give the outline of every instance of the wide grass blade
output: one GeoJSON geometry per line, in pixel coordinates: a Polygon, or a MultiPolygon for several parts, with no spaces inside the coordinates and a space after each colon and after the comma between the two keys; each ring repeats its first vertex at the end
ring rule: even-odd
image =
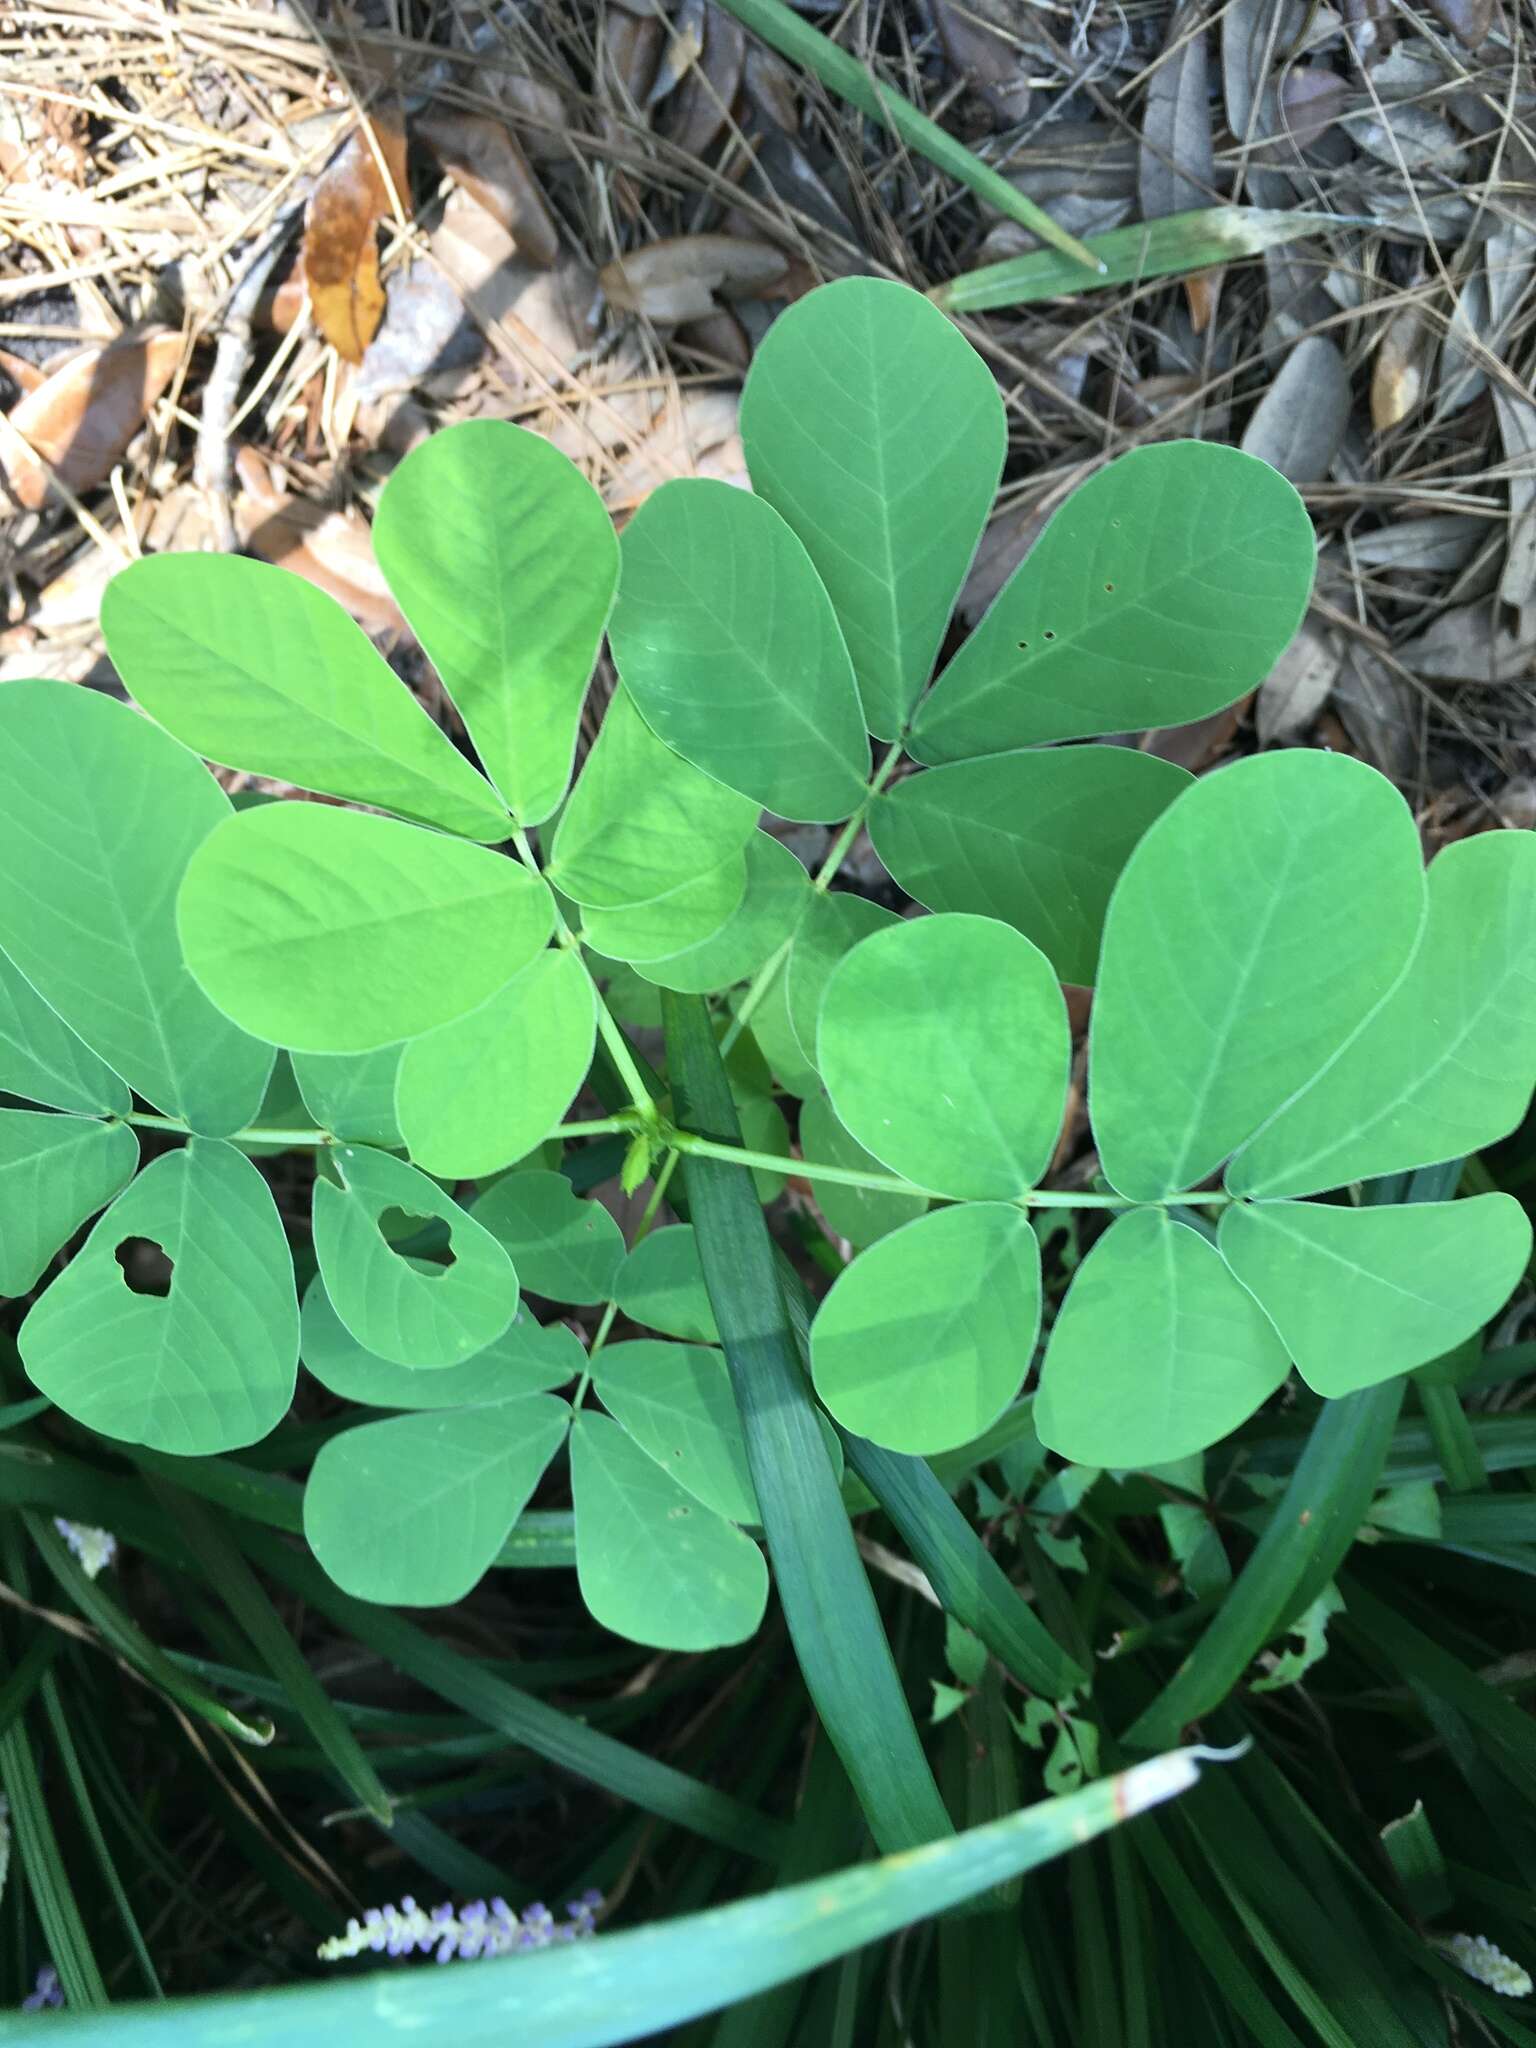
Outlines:
{"type": "MultiPolygon", "coordinates": [[[[115,2012],[73,2026],[71,2041],[134,2048],[163,2042],[176,2048],[225,2048],[236,2040],[281,2041],[286,2048],[331,2048],[344,2041],[445,2040],[460,2048],[504,2048],[512,2041],[548,2048],[603,2048],[652,2036],[807,1972],[1004,1883],[1184,1791],[1196,1778],[1201,1751],[1179,1751],[941,1842],[671,1922],[522,1956],[447,1969],[401,1969],[352,1980],[115,2012]]],[[[6,2038],[43,2040],[46,2018],[36,2034],[24,2023],[6,2038]]]]}
{"type": "MultiPolygon", "coordinates": [[[[742,1418],[748,1456],[780,1599],[807,1686],[860,1800],[878,1845],[886,1851],[909,1848],[951,1832],[951,1825],[922,1749],[829,1461],[791,1327],[770,1238],[748,1169],[687,1155],[684,1178],[708,1288],[742,1418]]],[[[719,1142],[741,1143],[735,1107],[705,1001],[663,991],[663,1018],[679,1122],[719,1142]]]]}

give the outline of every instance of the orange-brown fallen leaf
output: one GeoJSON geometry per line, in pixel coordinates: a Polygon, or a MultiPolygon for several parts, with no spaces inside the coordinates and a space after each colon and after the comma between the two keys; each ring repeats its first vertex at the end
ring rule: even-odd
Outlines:
{"type": "MultiPolygon", "coordinates": [[[[323,334],[347,361],[360,362],[379,325],[386,302],[379,275],[376,233],[379,222],[393,211],[393,203],[374,150],[360,128],[317,183],[309,202],[303,246],[304,273],[315,318],[323,334]]],[[[375,111],[370,127],[402,207],[407,201],[405,136],[398,113],[375,111]]]]}
{"type": "Polygon", "coordinates": [[[12,433],[0,437],[0,466],[11,494],[26,509],[39,510],[49,495],[49,468],[74,492],[90,490],[107,478],[173,375],[183,351],[183,337],[177,332],[161,329],[102,347],[90,347],[63,360],[11,409],[10,422],[27,444],[25,450],[12,433]]]}

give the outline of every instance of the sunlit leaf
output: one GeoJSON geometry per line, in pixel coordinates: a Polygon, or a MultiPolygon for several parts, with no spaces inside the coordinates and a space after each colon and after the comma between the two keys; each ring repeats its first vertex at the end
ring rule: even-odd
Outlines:
{"type": "Polygon", "coordinates": [[[0,951],[0,1090],[26,1100],[77,1113],[121,1114],[131,1108],[131,1094],[121,1078],[82,1041],[32,987],[7,955],[0,951]]]}
{"type": "Polygon", "coordinates": [[[710,1303],[692,1226],[675,1225],[651,1232],[637,1243],[620,1269],[615,1292],[620,1309],[633,1322],[678,1338],[710,1344],[718,1343],[719,1337],[710,1303]]]}
{"type": "Polygon", "coordinates": [[[471,1212],[475,1220],[496,1237],[511,1257],[526,1291],[565,1303],[595,1304],[609,1299],[626,1252],[623,1235],[612,1215],[596,1200],[578,1198],[563,1173],[531,1170],[503,1176],[477,1199],[471,1212]]]}
{"type": "Polygon", "coordinates": [[[105,1206],[130,1181],[140,1157],[137,1139],[130,1128],[77,1117],[0,1109],[0,1296],[21,1296],[33,1286],[59,1248],[87,1218],[105,1206]]]}
{"type": "Polygon", "coordinates": [[[715,940],[740,908],[746,893],[747,869],[744,851],[733,847],[719,863],[645,903],[613,909],[586,908],[581,915],[583,939],[604,956],[626,962],[663,958],[674,951],[715,940]]]}
{"type": "Polygon", "coordinates": [[[715,992],[750,977],[791,936],[813,899],[804,866],[789,848],[766,832],[755,831],[745,845],[745,890],[741,901],[720,929],[684,950],[659,959],[635,958],[635,971],[647,981],[687,993],[715,992]]]}
{"type": "Polygon", "coordinates": [[[395,1114],[396,1081],[404,1046],[394,1045],[359,1054],[292,1054],[292,1068],[305,1105],[320,1127],[344,1140],[396,1149],[404,1144],[395,1114]]]}
{"type": "MultiPolygon", "coordinates": [[[[831,1231],[861,1249],[925,1212],[928,1198],[814,1179],[812,1184],[816,1202],[831,1231]]],[[[868,1174],[881,1173],[881,1164],[846,1132],[824,1094],[806,1099],[800,1112],[799,1129],[801,1151],[806,1160],[868,1174]]]]}
{"type": "Polygon", "coordinates": [[[830,890],[814,893],[797,928],[788,962],[782,995],[791,1032],[811,1070],[815,1069],[821,1003],[832,969],[862,938],[900,922],[895,912],[852,892],[830,890]]]}
{"type": "Polygon", "coordinates": [[[680,1485],[702,1503],[733,1522],[757,1523],[759,1511],[749,1472],[740,1421],[722,1353],[705,1346],[638,1340],[605,1347],[592,1362],[593,1384],[600,1398],[625,1431],[680,1485]]]}

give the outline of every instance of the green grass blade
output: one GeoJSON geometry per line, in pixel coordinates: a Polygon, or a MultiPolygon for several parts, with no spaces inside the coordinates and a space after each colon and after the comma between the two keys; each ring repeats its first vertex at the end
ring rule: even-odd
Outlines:
{"type": "Polygon", "coordinates": [[[307,1727],[315,1743],[359,1805],[386,1829],[391,1823],[391,1798],[356,1738],[323,1688],[247,1563],[214,1518],[192,1496],[161,1482],[152,1481],[200,1556],[210,1587],[221,1599],[282,1690],[286,1702],[307,1727]]]}
{"type": "MultiPolygon", "coordinates": [[[[780,1599],[805,1681],[882,1850],[908,1849],[952,1830],[922,1749],[824,1445],[791,1328],[768,1232],[748,1169],[689,1155],[683,1171],[705,1277],[742,1418],[748,1456],[780,1599]]],[[[739,1144],[741,1131],[705,1001],[663,991],[663,1014],[678,1120],[715,1141],[739,1144]]]]}
{"type": "Polygon", "coordinates": [[[19,1856],[52,1962],[58,1970],[67,2003],[73,2008],[87,2010],[108,2005],[106,1990],[61,1857],[25,1723],[17,1719],[0,1737],[0,1784],[10,1805],[10,1819],[19,1856]]]}
{"type": "MultiPolygon", "coordinates": [[[[451,2040],[459,2048],[502,2048],[517,2040],[547,2048],[603,2048],[651,2036],[806,1972],[1004,1883],[1179,1793],[1195,1780],[1199,1751],[1160,1757],[1079,1791],[919,1849],[685,1918],[541,1952],[444,1970],[397,1968],[357,1979],[132,2010],[74,2024],[71,2041],[122,2048],[224,2048],[237,2039],[281,2040],[285,2048],[335,2048],[336,2041],[451,2040]]],[[[29,2042],[32,2029],[22,2025],[14,2038],[29,2042]]]]}
{"type": "Polygon", "coordinates": [[[977,1635],[1021,1685],[1051,1698],[1060,1698],[1083,1683],[1086,1675],[1056,1642],[984,1545],[926,1461],[886,1450],[840,1430],[847,1461],[890,1518],[933,1587],[946,1611],[977,1635]]]}
{"type": "Polygon", "coordinates": [[[1098,275],[1085,277],[1081,265],[1048,249],[980,267],[934,289],[930,295],[943,311],[960,314],[1017,305],[1222,265],[1253,256],[1324,227],[1338,227],[1338,217],[1280,210],[1218,206],[1133,224],[1091,237],[1083,244],[1098,264],[1098,275]]]}
{"type": "Polygon", "coordinates": [[[341,1627],[439,1695],[543,1758],[631,1803],[704,1837],[769,1860],[781,1853],[784,1827],[736,1800],[589,1727],[502,1680],[482,1665],[453,1651],[388,1609],[354,1600],[337,1589],[312,1560],[260,1530],[248,1527],[241,1532],[241,1545],[266,1570],[311,1602],[341,1627]]]}
{"type": "Polygon", "coordinates": [[[720,0],[723,9],[782,55],[805,67],[836,95],[894,131],[911,149],[972,190],[983,203],[1021,223],[1062,253],[1069,268],[1079,279],[1098,270],[1098,260],[1005,178],[895,91],[879,82],[865,65],[797,15],[784,0],[720,0]]]}

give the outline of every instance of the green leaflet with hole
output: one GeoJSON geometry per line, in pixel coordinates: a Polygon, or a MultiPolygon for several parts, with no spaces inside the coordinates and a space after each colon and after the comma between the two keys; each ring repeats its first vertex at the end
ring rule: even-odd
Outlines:
{"type": "Polygon", "coordinates": [[[105,1435],[180,1456],[205,1456],[256,1442],[278,1424],[292,1399],[297,1365],[299,1318],[291,1259],[277,1209],[260,1171],[234,1149],[217,1141],[197,1139],[151,1163],[96,1225],[80,1251],[29,1312],[17,1342],[33,1383],[70,1416],[105,1435]],[[159,1244],[173,1263],[170,1292],[164,1299],[131,1292],[115,1253],[135,1236],[159,1244]]]}
{"type": "Polygon", "coordinates": [[[1056,1144],[1065,1104],[1069,1043],[1065,1003],[1050,963],[1025,937],[1001,923],[975,916],[945,915],[903,922],[866,938],[842,959],[829,977],[821,1007],[817,1060],[835,1111],[853,1137],[892,1171],[933,1193],[975,1200],[1005,1200],[1029,1190],[1044,1172],[1056,1144]]]}
{"type": "Polygon", "coordinates": [[[617,582],[620,555],[611,519],[595,489],[569,459],[544,438],[509,422],[474,419],[440,431],[411,452],[389,476],[371,530],[377,559],[407,618],[464,720],[482,763],[520,824],[536,825],[556,810],[569,783],[581,710],[617,582]]]}
{"type": "Polygon", "coordinates": [[[1033,1417],[1041,1442],[1077,1465],[1138,1469],[1171,1463],[1218,1442],[1245,1420],[1286,1380],[1291,1358],[1272,1324],[1203,1234],[1159,1210],[1137,1209],[1117,1217],[1079,1266],[1048,1341],[1033,1417]]]}
{"type": "Polygon", "coordinates": [[[226,765],[396,813],[474,839],[494,842],[507,836],[507,819],[493,792],[402,683],[339,601],[299,575],[233,554],[176,553],[144,557],[114,576],[103,597],[101,621],[110,654],[126,686],[147,712],[195,753],[226,765]]]}
{"type": "Polygon", "coordinates": [[[804,866],[789,848],[767,833],[754,830],[745,847],[745,888],[740,902],[720,929],[671,956],[634,959],[634,971],[647,981],[685,993],[719,992],[753,975],[796,930],[814,898],[804,866]]]}
{"type": "Polygon", "coordinates": [[[626,1433],[680,1486],[714,1512],[738,1523],[756,1524],[761,1517],[752,1484],[740,1422],[723,1354],[713,1347],[639,1340],[605,1347],[592,1361],[592,1382],[601,1400],[626,1433]]]}
{"type": "Polygon", "coordinates": [[[1508,1301],[1531,1256],[1530,1220],[1512,1195],[1492,1193],[1461,1201],[1358,1208],[1295,1202],[1232,1205],[1224,1211],[1218,1235],[1220,1253],[1276,1326],[1303,1378],[1318,1394],[1337,1399],[1443,1356],[1476,1332],[1508,1301]]]}
{"type": "Polygon", "coordinates": [[[0,1109],[0,1297],[23,1295],[35,1284],[56,1252],[85,1220],[112,1200],[130,1180],[138,1164],[139,1145],[131,1128],[76,1117],[0,1109]]]}
{"type": "Polygon", "coordinates": [[[852,666],[830,600],[802,544],[769,503],[731,485],[691,478],[664,484],[645,501],[622,535],[623,570],[609,639],[622,682],[651,728],[683,757],[784,819],[827,822],[848,816],[862,799],[870,767],[869,745],[852,666]]]}
{"type": "MultiPolygon", "coordinates": [[[[816,1179],[811,1183],[815,1201],[832,1232],[861,1250],[925,1212],[928,1206],[927,1196],[895,1193],[816,1179]]],[[[870,1174],[882,1172],[881,1164],[846,1131],[824,1095],[816,1095],[802,1105],[799,1126],[801,1156],[813,1162],[870,1174]]]]}
{"type": "Polygon", "coordinates": [[[842,1427],[892,1450],[925,1456],[951,1449],[980,1435],[1015,1398],[1028,1371],[1040,1319],[1041,1283],[1039,1247],[1027,1214],[1012,1204],[974,1203],[934,1210],[883,1237],[845,1269],[821,1304],[811,1328],[811,1364],[818,1396],[842,1427]]]}
{"type": "Polygon", "coordinates": [[[910,752],[926,763],[966,760],[1040,742],[1172,725],[1201,718],[1236,700],[1263,680],[1300,625],[1312,587],[1316,544],[1310,519],[1294,487],[1260,459],[1216,444],[1182,441],[1132,450],[1095,474],[1062,504],[973,634],[917,709],[910,752]]]}
{"type": "Polygon", "coordinates": [[[1106,923],[1090,1037],[1089,1102],[1104,1172],[1119,1193],[1152,1200],[1195,1185],[1218,1166],[1339,1051],[1392,990],[1416,947],[1426,898],[1418,834],[1407,806],[1384,776],[1347,756],[1297,751],[1251,757],[1208,776],[1178,797],[1141,839],[1114,890],[1106,923]]]}
{"type": "Polygon", "coordinates": [[[293,1053],[292,1067],[304,1104],[319,1126],[342,1140],[396,1149],[404,1145],[395,1112],[396,1083],[404,1045],[388,1045],[371,1052],[355,1054],[293,1053]]]}
{"type": "Polygon", "coordinates": [[[482,1350],[510,1326],[518,1306],[518,1279],[503,1247],[424,1174],[385,1153],[350,1146],[337,1148],[332,1156],[343,1185],[317,1179],[313,1199],[314,1246],[326,1291],[339,1319],[365,1349],[399,1365],[433,1369],[461,1364],[482,1350]],[[442,1218],[451,1233],[452,1263],[429,1276],[416,1268],[384,1238],[379,1218],[394,1208],[412,1216],[442,1218]]]}
{"type": "Polygon", "coordinates": [[[900,886],[930,910],[984,914],[1011,924],[1041,948],[1062,981],[1091,986],[1095,978],[1103,923],[1111,891],[1130,853],[1149,826],[1193,780],[1184,769],[1126,746],[1084,746],[1002,753],[909,776],[875,800],[869,832],[877,854],[900,886]]]}
{"type": "Polygon", "coordinates": [[[759,806],[696,768],[652,733],[626,689],[618,688],[608,704],[601,728],[558,822],[550,845],[548,873],[551,883],[585,909],[616,910],[650,902],[717,867],[746,844],[756,825],[759,806]]]}
{"type": "Polygon", "coordinates": [[[5,953],[0,950],[0,1091],[57,1109],[86,1114],[122,1114],[132,1107],[131,1093],[120,1077],[96,1055],[41,997],[5,953]]]}
{"type": "Polygon", "coordinates": [[[304,1534],[318,1560],[341,1590],[364,1600],[424,1607],[446,1605],[466,1597],[491,1565],[565,1437],[572,1416],[568,1404],[550,1394],[534,1394],[490,1405],[407,1415],[364,1424],[329,1440],[316,1457],[304,1494],[304,1534]]]}
{"type": "Polygon", "coordinates": [[[203,842],[189,866],[176,911],[181,943],[191,975],[213,1003],[254,1035],[302,1052],[363,1053],[421,1035],[480,1006],[540,952],[553,930],[553,902],[541,878],[504,856],[393,820],[314,804],[280,803],[232,816],[203,842]]]}
{"type": "Polygon", "coordinates": [[[614,1295],[622,1312],[634,1322],[684,1340],[716,1344],[719,1338],[692,1225],[675,1225],[651,1232],[637,1243],[620,1268],[614,1295]]]}
{"type": "Polygon", "coordinates": [[[1236,1192],[1270,1196],[1303,1194],[1476,1152],[1511,1131],[1524,1115],[1536,1082],[1536,836],[1527,831],[1494,831],[1455,843],[1438,854],[1428,871],[1428,914],[1420,947],[1401,984],[1342,1055],[1286,1105],[1232,1161],[1226,1183],[1236,1192]]]}
{"type": "MultiPolygon", "coordinates": [[[[325,1290],[323,1276],[317,1273],[304,1294],[299,1351],[306,1370],[333,1393],[367,1406],[416,1410],[483,1405],[559,1388],[578,1375],[586,1362],[581,1343],[564,1324],[539,1325],[523,1309],[503,1333],[461,1364],[430,1370],[400,1365],[365,1349],[338,1318],[325,1290]]],[[[430,1275],[434,1270],[428,1260],[406,1257],[411,1270],[430,1275]]]]}
{"type": "Polygon", "coordinates": [[[411,1041],[402,1051],[395,1098],[396,1122],[412,1160],[443,1178],[475,1178],[501,1170],[532,1151],[562,1119],[581,1086],[591,1062],[596,1030],[595,995],[589,978],[574,952],[545,949],[479,1008],[411,1041]]]}
{"type": "Polygon", "coordinates": [[[220,1013],[185,972],[174,916],[175,895],[194,856],[231,813],[224,792],[191,753],[125,706],[85,687],[19,680],[0,689],[0,945],[30,985],[100,1059],[157,1108],[212,1136],[225,1136],[249,1122],[263,1098],[273,1054],[220,1013]]]}
{"type": "Polygon", "coordinates": [[[694,1499],[610,1418],[586,1410],[576,1416],[571,1433],[571,1476],[576,1518],[577,1573],[582,1595],[595,1620],[618,1635],[665,1650],[699,1651],[744,1641],[757,1631],[766,1603],[769,1576],[760,1550],[741,1530],[694,1499]]]}
{"type": "Polygon", "coordinates": [[[756,349],[741,400],[741,431],[754,488],[788,523],[805,547],[830,596],[853,662],[867,726],[883,740],[896,737],[931,672],[950,613],[975,551],[1000,477],[1006,441],[1004,411],[995,376],[955,326],[917,292],[877,278],[847,278],[806,295],[776,319],[756,349]]]}
{"type": "Polygon", "coordinates": [[[494,1235],[511,1256],[525,1291],[565,1303],[591,1305],[609,1300],[626,1253],[623,1235],[612,1214],[597,1200],[578,1198],[566,1176],[556,1171],[529,1170],[505,1175],[476,1199],[471,1212],[475,1220],[494,1235]]]}

